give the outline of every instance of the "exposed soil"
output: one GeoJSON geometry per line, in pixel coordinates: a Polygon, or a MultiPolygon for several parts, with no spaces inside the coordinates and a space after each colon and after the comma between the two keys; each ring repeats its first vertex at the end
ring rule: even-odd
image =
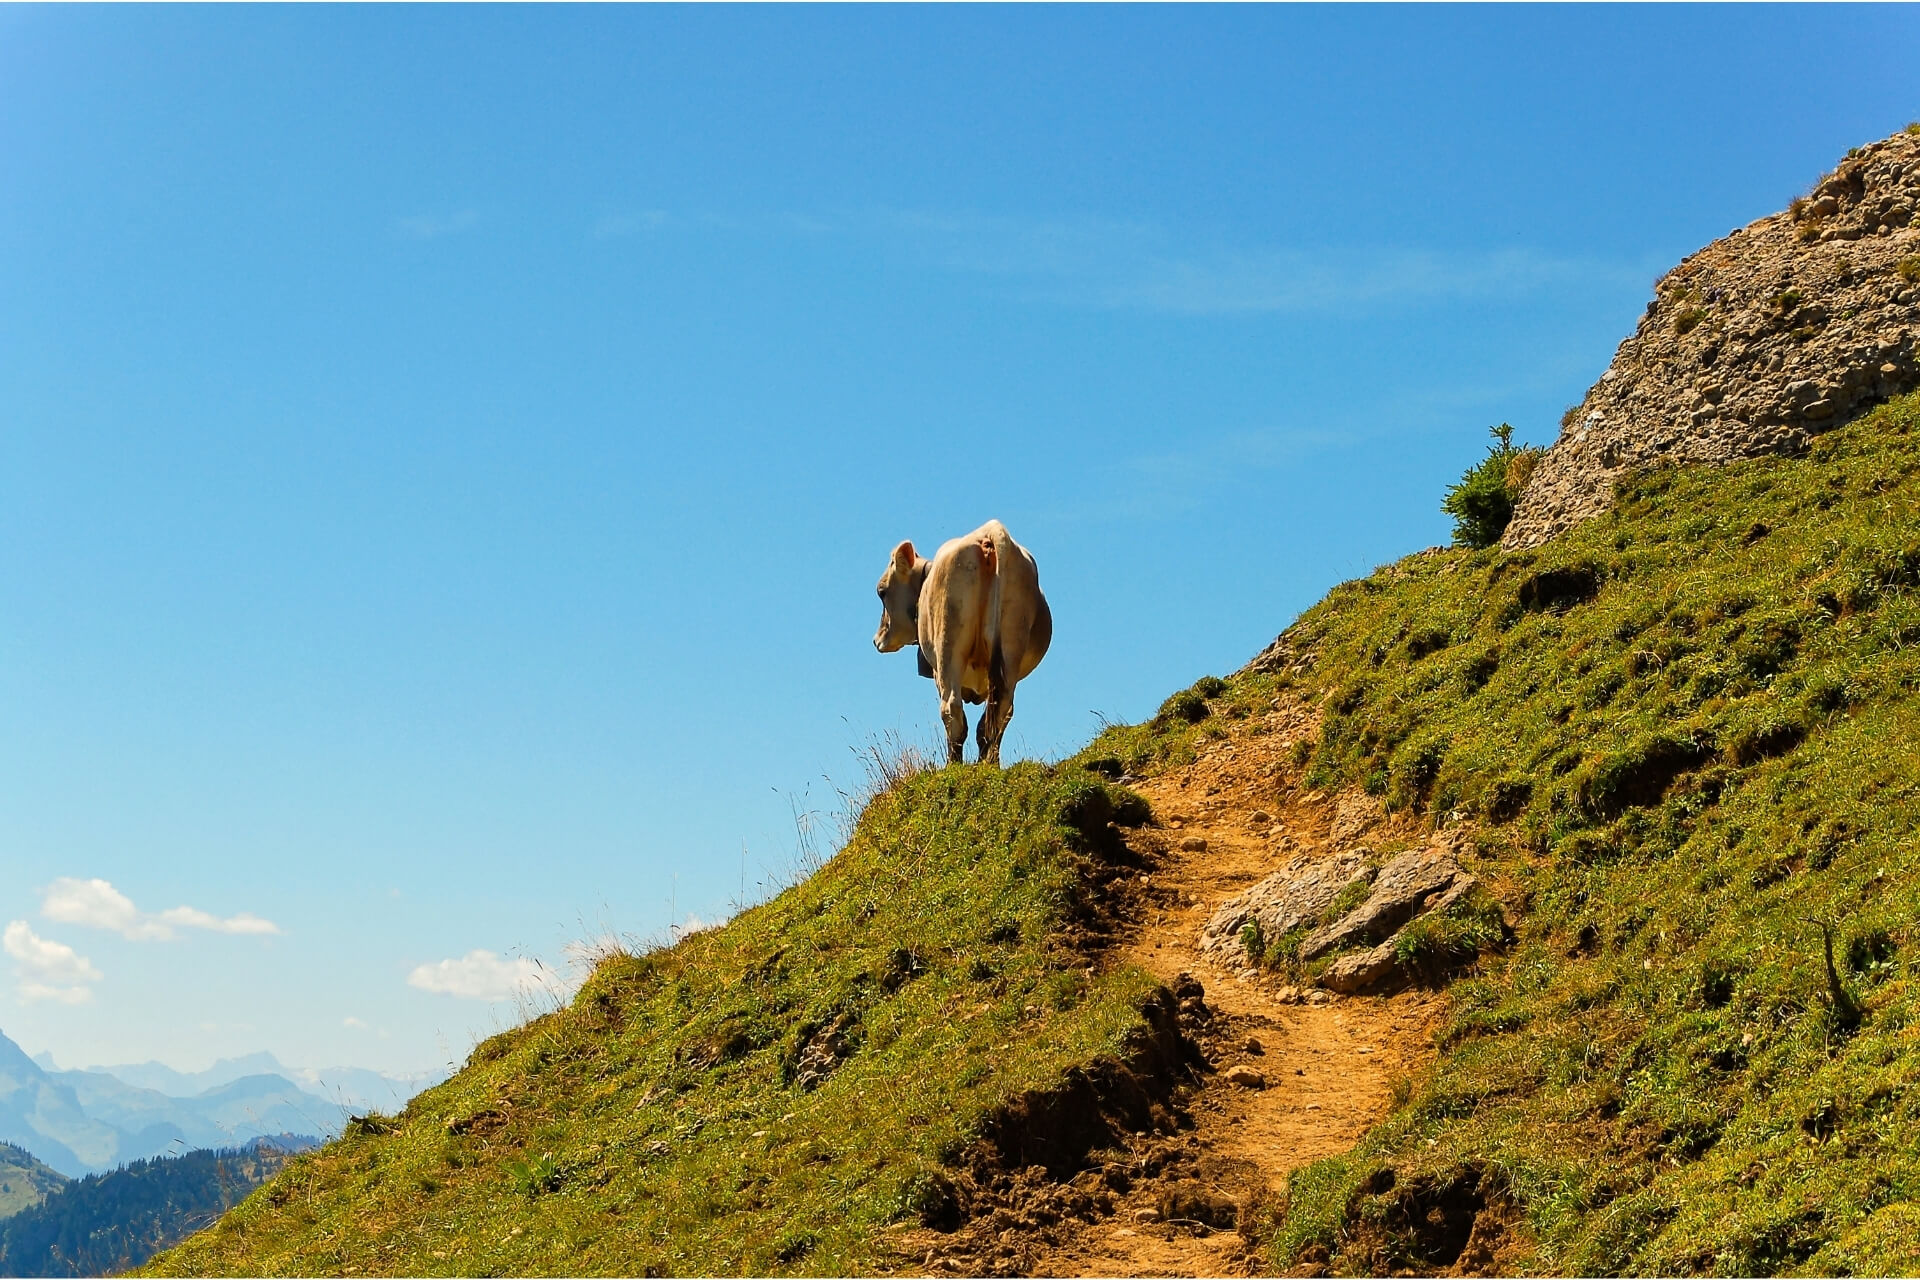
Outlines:
{"type": "MultiPolygon", "coordinates": [[[[957,1231],[911,1230],[898,1240],[906,1269],[936,1274],[1187,1276],[1259,1274],[1268,1264],[1252,1238],[1266,1208],[1282,1199],[1291,1170],[1347,1149],[1389,1109],[1395,1082],[1421,1069],[1431,1057],[1431,1033],[1444,997],[1415,989],[1388,996],[1340,997],[1314,990],[1303,997],[1273,973],[1223,969],[1199,951],[1201,930],[1217,906],[1299,853],[1330,852],[1335,807],[1330,798],[1299,790],[1285,761],[1291,744],[1314,729],[1306,709],[1286,705],[1220,739],[1206,739],[1197,763],[1133,785],[1151,801],[1156,823],[1129,836],[1150,867],[1135,886],[1140,925],[1115,941],[1109,961],[1138,964],[1167,983],[1178,1003],[1180,1027],[1205,1057],[1138,1132],[1120,1132],[1112,1147],[1067,1181],[1038,1167],[985,1171],[961,1195],[973,1202],[966,1226],[957,1231]]],[[[1399,833],[1376,829],[1375,841],[1399,833]]]]}

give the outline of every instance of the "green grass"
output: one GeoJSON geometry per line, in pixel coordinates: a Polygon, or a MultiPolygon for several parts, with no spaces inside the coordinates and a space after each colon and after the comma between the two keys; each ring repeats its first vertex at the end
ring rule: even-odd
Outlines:
{"type": "Polygon", "coordinates": [[[1118,1053],[1154,983],[1136,968],[1091,972],[1078,936],[1103,918],[1101,861],[1112,853],[1107,815],[1143,819],[1145,805],[1080,770],[1023,764],[1003,772],[966,765],[910,777],[870,803],[849,845],[810,880],[727,924],[656,953],[607,959],[568,1007],[477,1046],[465,1070],[391,1117],[373,1117],[318,1153],[301,1158],[217,1225],[148,1264],[154,1274],[398,1273],[403,1274],[850,1274],[886,1266],[883,1228],[915,1217],[935,1173],[962,1150],[992,1108],[1101,1054],[1118,1053]],[[802,1046],[826,1027],[837,1027],[848,1056],[815,1088],[799,1080],[802,1046]]]}
{"type": "Polygon", "coordinates": [[[42,1202],[48,1194],[65,1184],[67,1180],[54,1170],[40,1162],[23,1149],[0,1141],[0,1221],[11,1217],[42,1202]]]}
{"type": "MultiPolygon", "coordinates": [[[[1471,1169],[1519,1206],[1522,1269],[1580,1273],[1914,1273],[1920,1264],[1920,1024],[1915,964],[1920,886],[1920,397],[1908,397],[1818,441],[1810,457],[1641,475],[1624,486],[1615,510],[1534,553],[1423,553],[1335,590],[1288,633],[1292,652],[1313,657],[1301,674],[1235,681],[1246,699],[1290,683],[1326,708],[1306,780],[1315,787],[1363,786],[1397,810],[1478,820],[1476,868],[1506,902],[1519,937],[1455,991],[1438,1066],[1351,1155],[1303,1171],[1271,1241],[1276,1265],[1318,1244],[1342,1273],[1421,1262],[1382,1185],[1441,1184],[1471,1169]],[[1866,1014],[1852,1030],[1829,993],[1819,922],[1832,923],[1841,981],[1866,1014]]],[[[1468,912],[1407,946],[1485,949],[1487,921],[1468,912]]]]}

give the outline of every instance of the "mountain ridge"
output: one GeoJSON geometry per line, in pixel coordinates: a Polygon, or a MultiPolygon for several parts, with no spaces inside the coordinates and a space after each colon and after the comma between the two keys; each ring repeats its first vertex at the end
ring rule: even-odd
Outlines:
{"type": "Polygon", "coordinates": [[[132,1161],[192,1150],[235,1147],[257,1137],[293,1133],[322,1138],[338,1132],[352,1113],[405,1104],[410,1082],[354,1068],[307,1072],[287,1067],[266,1052],[221,1060],[202,1072],[180,1072],[156,1062],[109,1069],[48,1069],[0,1032],[0,1139],[26,1149],[66,1177],[81,1177],[132,1161]],[[327,1094],[290,1077],[307,1074],[325,1083],[327,1094]],[[129,1081],[118,1072],[164,1086],[158,1088],[129,1081]]]}

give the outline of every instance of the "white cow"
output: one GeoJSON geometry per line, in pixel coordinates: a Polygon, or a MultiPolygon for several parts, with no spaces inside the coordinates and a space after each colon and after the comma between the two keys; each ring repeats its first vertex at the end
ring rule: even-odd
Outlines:
{"type": "Polygon", "coordinates": [[[1002,737],[1012,714],[1015,685],[1037,667],[1049,647],[1052,633],[1051,611],[1040,589],[1036,562],[995,519],[971,533],[944,543],[930,561],[919,556],[910,540],[898,544],[876,588],[884,610],[873,644],[883,654],[918,644],[920,673],[935,680],[952,763],[961,762],[967,730],[965,702],[986,704],[977,726],[979,759],[998,765],[1002,737]]]}

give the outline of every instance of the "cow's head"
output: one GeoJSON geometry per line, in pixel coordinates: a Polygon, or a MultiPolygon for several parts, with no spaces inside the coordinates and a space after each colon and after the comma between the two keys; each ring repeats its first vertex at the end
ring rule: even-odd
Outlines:
{"type": "Polygon", "coordinates": [[[890,561],[876,588],[884,611],[874,639],[875,648],[882,653],[893,652],[917,643],[919,638],[918,625],[919,597],[930,563],[918,557],[911,541],[904,541],[894,549],[890,561]]]}

